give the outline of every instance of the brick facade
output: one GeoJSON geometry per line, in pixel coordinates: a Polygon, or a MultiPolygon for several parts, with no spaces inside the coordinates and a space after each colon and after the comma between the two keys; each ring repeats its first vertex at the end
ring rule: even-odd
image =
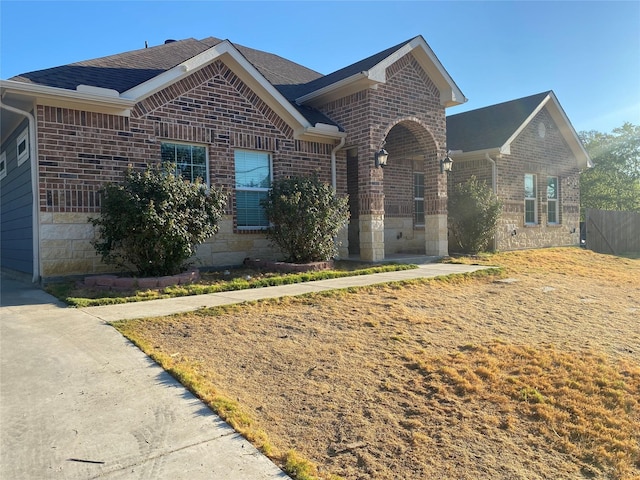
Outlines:
{"type": "MultiPolygon", "coordinates": [[[[339,195],[349,195],[351,221],[338,237],[340,258],[352,255],[366,261],[378,261],[397,253],[447,256],[449,249],[447,222],[448,188],[474,175],[492,185],[505,204],[493,247],[499,250],[578,244],[579,240],[579,169],[589,164],[588,157],[553,94],[548,92],[479,110],[489,117],[446,117],[445,108],[467,101],[420,36],[325,76],[271,54],[242,47],[212,37],[201,41],[192,40],[91,60],[106,78],[85,77],[69,79],[67,66],[49,69],[47,75],[24,74],[3,86],[3,98],[24,106],[31,102],[36,121],[37,171],[29,185],[36,185],[33,213],[22,212],[22,218],[34,224],[33,253],[34,275],[42,278],[109,271],[90,245],[96,234],[88,219],[100,215],[100,188],[107,182],[120,182],[128,165],[142,169],[161,160],[162,142],[195,144],[207,151],[208,182],[227,191],[227,206],[217,234],[198,248],[195,265],[219,267],[241,264],[246,257],[279,260],[282,255],[269,242],[263,230],[247,230],[236,223],[235,152],[240,149],[269,153],[273,179],[296,175],[316,175],[326,183],[334,182],[339,195]],[[458,136],[451,143],[467,143],[467,151],[454,158],[453,173],[440,173],[440,160],[447,155],[447,123],[457,118],[458,136]],[[524,174],[537,175],[536,223],[525,223],[524,174]],[[547,181],[551,177],[558,179],[559,203],[557,223],[548,220],[547,181]],[[514,140],[501,137],[513,123],[522,123],[525,109],[538,112],[514,140]],[[115,61],[131,66],[131,76],[120,76],[107,68],[115,61]],[[375,154],[383,147],[389,154],[386,168],[375,168],[375,154]],[[423,194],[416,207],[415,180],[422,181],[423,194]],[[138,69],[141,57],[159,69],[138,69]],[[185,61],[169,69],[167,57],[185,61]],[[424,218],[415,212],[424,209],[424,218]],[[295,98],[302,104],[289,104],[295,98]]],[[[11,114],[21,115],[19,108],[10,107],[11,114]]]]}
{"type": "MultiPolygon", "coordinates": [[[[579,245],[579,169],[576,163],[575,157],[547,109],[543,108],[518,136],[511,145],[510,153],[492,157],[496,164],[496,178],[497,194],[504,204],[495,239],[495,248],[502,251],[509,250],[555,246],[579,245]],[[535,225],[525,225],[524,178],[525,173],[535,174],[537,181],[537,221],[535,225]],[[556,225],[547,221],[547,177],[557,177],[559,184],[559,221],[556,225]]],[[[450,175],[449,182],[462,183],[472,175],[492,186],[492,164],[486,157],[480,157],[454,163],[454,168],[450,175]]]]}
{"type": "MultiPolygon", "coordinates": [[[[346,148],[356,148],[358,153],[358,198],[361,247],[373,249],[368,259],[378,260],[391,253],[404,252],[436,254],[446,254],[446,231],[436,222],[436,229],[413,228],[413,171],[425,172],[425,214],[434,218],[447,215],[447,192],[446,177],[440,174],[438,159],[445,154],[446,123],[445,110],[440,101],[439,91],[412,55],[408,53],[386,69],[386,83],[378,85],[376,89],[369,89],[335,100],[320,107],[324,113],[342,126],[348,133],[346,148]],[[389,154],[388,165],[383,169],[374,167],[375,152],[383,145],[389,154]],[[362,239],[362,232],[369,237],[362,239]]],[[[367,252],[360,253],[367,259],[367,252]]]]}
{"type": "MultiPolygon", "coordinates": [[[[107,267],[100,264],[90,244],[94,234],[87,218],[99,215],[99,189],[104,182],[118,182],[129,164],[142,168],[147,164],[160,161],[160,141],[176,141],[207,145],[211,184],[221,186],[232,193],[234,182],[234,149],[247,149],[265,151],[271,154],[274,178],[295,174],[302,175],[316,174],[325,182],[331,182],[330,156],[333,144],[294,140],[292,129],[279,117],[222,62],[217,61],[138,103],[129,117],[43,106],[37,106],[40,192],[42,271],[44,277],[106,271],[107,267]]],[[[262,255],[277,256],[262,233],[239,231],[234,227],[234,196],[230,194],[226,214],[221,223],[220,233],[198,250],[198,264],[207,266],[240,264],[245,257],[262,255]]],[[[337,163],[338,191],[346,194],[346,161],[342,155],[337,163]]]]}

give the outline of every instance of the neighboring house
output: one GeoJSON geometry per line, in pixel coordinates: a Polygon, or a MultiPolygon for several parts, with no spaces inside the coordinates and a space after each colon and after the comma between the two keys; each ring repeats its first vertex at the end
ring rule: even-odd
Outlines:
{"type": "MultiPolygon", "coordinates": [[[[447,148],[463,152],[451,155],[454,162],[449,178],[449,186],[463,182],[473,175],[486,182],[503,202],[503,210],[492,247],[500,251],[553,246],[578,245],[580,236],[579,173],[589,166],[591,161],[553,91],[543,93],[447,117],[447,148]]],[[[454,252],[455,246],[450,242],[450,249],[454,252]]]]}
{"type": "Polygon", "coordinates": [[[1,112],[1,267],[29,274],[35,280],[108,271],[91,246],[95,231],[87,219],[99,215],[99,189],[105,182],[118,181],[129,164],[141,167],[150,162],[173,161],[187,178],[203,176],[208,184],[224,186],[228,193],[228,206],[218,234],[198,249],[197,260],[203,266],[238,265],[247,257],[277,258],[264,233],[267,223],[259,203],[273,180],[287,176],[315,174],[335,187],[339,195],[349,194],[351,219],[341,238],[340,254],[375,262],[397,252],[447,255],[447,178],[438,167],[447,150],[445,108],[467,101],[422,37],[418,36],[326,76],[280,57],[213,38],[170,41],[158,46],[24,74],[0,82],[1,112]],[[383,146],[389,154],[387,168],[377,168],[373,159],[383,146]]]}

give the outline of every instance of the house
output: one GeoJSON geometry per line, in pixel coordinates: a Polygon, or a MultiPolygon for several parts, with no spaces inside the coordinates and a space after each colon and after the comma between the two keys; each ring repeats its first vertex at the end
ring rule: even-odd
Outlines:
{"type": "MultiPolygon", "coordinates": [[[[198,248],[196,263],[202,266],[237,266],[247,257],[276,259],[280,256],[264,235],[268,223],[259,204],[275,178],[313,174],[334,186],[339,195],[349,195],[350,225],[339,235],[339,256],[377,262],[400,252],[439,256],[448,254],[447,215],[447,175],[439,166],[450,148],[466,150],[456,161],[454,172],[475,164],[464,145],[447,147],[447,109],[467,100],[421,35],[330,74],[322,74],[278,56],[212,37],[200,40],[188,39],[24,74],[0,82],[0,214],[1,268],[30,275],[34,282],[64,276],[109,272],[91,245],[95,232],[88,219],[100,215],[100,188],[106,182],[118,182],[128,165],[143,168],[148,162],[174,161],[186,178],[203,177],[207,184],[224,187],[229,197],[219,233],[198,248]],[[388,152],[387,166],[382,168],[378,152],[388,152]]],[[[571,169],[557,173],[563,197],[558,212],[562,227],[572,228],[573,209],[577,210],[577,172],[571,169]]],[[[569,125],[554,97],[547,109],[551,119],[561,129],[569,125]]],[[[479,162],[503,162],[489,146],[479,162]]],[[[498,147],[505,159],[509,145],[520,142],[508,136],[498,147]]],[[[571,138],[572,131],[565,137],[564,149],[580,149],[571,138]]],[[[544,165],[536,165],[536,182],[543,182],[544,165]]],[[[537,199],[536,212],[549,203],[537,199]]],[[[505,172],[501,167],[494,172],[501,181],[505,172]]]]}
{"type": "Polygon", "coordinates": [[[431,255],[447,254],[447,178],[439,169],[439,160],[446,155],[445,108],[466,102],[465,97],[420,35],[326,76],[275,55],[214,38],[168,41],[162,45],[28,73],[0,81],[1,105],[2,268],[29,274],[35,280],[108,271],[90,245],[95,233],[87,219],[99,215],[99,189],[105,182],[118,181],[129,164],[141,167],[150,162],[176,161],[186,178],[203,176],[208,184],[224,186],[228,193],[228,206],[217,236],[198,248],[197,261],[204,266],[237,265],[247,256],[267,258],[277,256],[263,233],[267,223],[259,203],[274,179],[290,175],[314,173],[350,198],[351,221],[341,238],[340,254],[375,262],[402,250],[431,255]],[[376,166],[376,153],[383,148],[389,153],[386,169],[376,166]]]}
{"type": "MultiPolygon", "coordinates": [[[[462,153],[451,153],[455,165],[449,176],[449,185],[465,182],[472,174],[491,187],[504,204],[492,247],[500,251],[553,246],[579,245],[580,236],[579,173],[590,165],[590,159],[554,93],[548,90],[542,93],[447,117],[447,144],[450,149],[462,153]]],[[[450,247],[454,252],[455,247],[451,242],[450,247]]]]}

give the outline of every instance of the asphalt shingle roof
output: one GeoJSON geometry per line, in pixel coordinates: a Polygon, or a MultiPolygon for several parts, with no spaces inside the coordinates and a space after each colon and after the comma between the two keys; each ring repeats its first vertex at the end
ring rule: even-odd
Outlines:
{"type": "Polygon", "coordinates": [[[320,89],[361,72],[366,71],[373,67],[392,54],[411,40],[408,40],[357,62],[327,75],[321,76],[306,83],[302,83],[283,86],[279,86],[281,93],[287,98],[291,100],[298,98],[309,93],[320,89]]]}
{"type": "Polygon", "coordinates": [[[502,147],[506,142],[540,104],[545,97],[552,92],[548,91],[542,93],[478,109],[453,115],[447,117],[447,147],[452,150],[460,150],[468,152],[502,147]]]}
{"type": "MultiPolygon", "coordinates": [[[[191,39],[175,41],[156,46],[78,62],[70,64],[26,73],[15,76],[11,80],[28,83],[73,90],[79,85],[87,85],[115,90],[122,93],[153,78],[162,73],[224,41],[213,36],[201,40],[191,39]]],[[[235,44],[234,46],[276,89],[280,90],[292,85],[306,84],[323,76],[318,72],[273,54],[235,44]]],[[[320,112],[312,108],[299,106],[294,103],[294,107],[313,125],[319,123],[336,124],[320,112]]]]}

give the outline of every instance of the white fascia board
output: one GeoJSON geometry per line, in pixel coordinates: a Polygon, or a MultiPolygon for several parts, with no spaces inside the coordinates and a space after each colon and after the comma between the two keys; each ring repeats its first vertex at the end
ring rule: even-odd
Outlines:
{"type": "Polygon", "coordinates": [[[312,127],[305,117],[293,107],[287,99],[228,41],[224,41],[167,71],[123,93],[123,97],[131,99],[137,102],[149,96],[205,66],[220,58],[224,61],[233,60],[233,66],[238,66],[249,75],[251,82],[250,87],[258,86],[270,96],[276,102],[266,102],[271,106],[285,112],[304,129],[312,127]]]}
{"type": "Polygon", "coordinates": [[[452,154],[454,153],[448,155],[456,162],[463,162],[476,160],[480,159],[484,159],[487,155],[491,156],[493,159],[498,158],[503,154],[505,154],[498,146],[493,148],[471,151],[467,151],[460,153],[452,154]]]}
{"type": "Polygon", "coordinates": [[[111,95],[107,95],[103,92],[98,93],[94,90],[86,90],[82,88],[78,90],[72,90],[26,83],[9,80],[0,80],[0,89],[2,96],[9,95],[24,99],[28,98],[40,104],[93,111],[97,109],[103,112],[128,116],[134,104],[131,100],[111,95]]]}
{"type": "Polygon", "coordinates": [[[504,145],[500,147],[502,153],[510,153],[510,148],[511,144],[523,131],[535,117],[544,107],[548,101],[550,97],[546,96],[540,103],[532,112],[518,127],[515,131],[507,140],[504,145]]]}
{"type": "Polygon", "coordinates": [[[550,100],[548,109],[550,114],[558,126],[560,131],[568,145],[577,159],[579,168],[591,168],[593,164],[589,155],[584,147],[570,121],[553,92],[552,91],[548,98],[550,100]]]}
{"type": "Polygon", "coordinates": [[[315,124],[317,125],[299,129],[294,132],[294,138],[298,140],[302,140],[317,141],[321,143],[334,143],[335,139],[347,138],[347,132],[340,132],[338,128],[336,127],[324,124],[315,124]]]}
{"type": "Polygon", "coordinates": [[[369,82],[369,72],[363,71],[314,91],[295,99],[295,102],[300,105],[313,105],[327,102],[334,98],[342,97],[348,94],[347,92],[358,91],[380,82],[369,82]]]}
{"type": "Polygon", "coordinates": [[[554,120],[564,138],[575,157],[580,168],[587,168],[592,166],[591,160],[578,137],[569,120],[552,91],[540,103],[505,143],[501,148],[501,153],[509,154],[511,144],[530,123],[543,108],[547,107],[549,113],[554,120]]]}
{"type": "Polygon", "coordinates": [[[405,48],[412,52],[422,67],[439,89],[441,104],[446,107],[456,106],[467,102],[468,100],[456,84],[422,36],[417,36],[397,52],[403,55],[409,52],[404,52],[405,48]]]}

